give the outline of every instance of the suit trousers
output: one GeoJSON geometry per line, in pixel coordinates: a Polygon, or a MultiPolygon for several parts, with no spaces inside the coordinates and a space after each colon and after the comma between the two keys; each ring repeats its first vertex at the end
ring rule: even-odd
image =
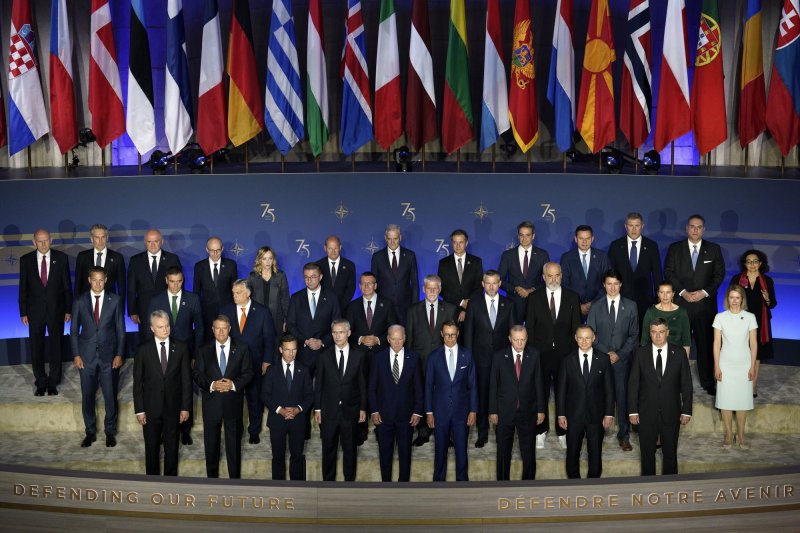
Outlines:
{"type": "Polygon", "coordinates": [[[488,414],[491,372],[491,366],[486,367],[476,366],[476,373],[478,389],[478,408],[476,425],[478,429],[478,440],[488,441],[488,428],[489,430],[488,414]]]}
{"type": "Polygon", "coordinates": [[[339,443],[341,443],[343,459],[343,473],[345,481],[355,481],[356,473],[356,461],[357,447],[356,442],[358,427],[358,420],[343,420],[340,415],[326,417],[323,415],[322,422],[320,426],[322,442],[322,465],[323,481],[336,481],[336,475],[339,443]]]}
{"type": "Polygon", "coordinates": [[[434,412],[435,421],[434,434],[435,441],[433,481],[446,481],[448,448],[451,431],[453,436],[456,464],[456,481],[468,481],[468,468],[467,441],[469,428],[466,424],[466,416],[454,416],[449,418],[436,417],[434,412]]]}
{"type": "Polygon", "coordinates": [[[568,418],[568,428],[566,432],[567,449],[565,463],[567,477],[571,479],[580,479],[580,455],[584,437],[586,438],[588,458],[588,478],[599,478],[602,473],[602,447],[605,431],[601,423],[587,423],[583,421],[568,418]]]}
{"type": "Polygon", "coordinates": [[[497,428],[497,480],[509,480],[515,429],[519,439],[519,444],[522,461],[522,480],[535,480],[536,468],[535,445],[535,434],[536,424],[534,423],[535,417],[525,417],[518,410],[512,421],[499,420],[497,428]]]}
{"type": "Polygon", "coordinates": [[[247,402],[249,423],[248,424],[248,431],[250,435],[259,435],[263,428],[263,417],[264,405],[261,399],[261,384],[262,386],[261,362],[253,360],[254,378],[245,386],[245,397],[247,402]]]}
{"type": "Polygon", "coordinates": [[[618,440],[624,440],[629,438],[630,428],[627,409],[627,385],[629,374],[629,362],[621,359],[612,365],[616,398],[615,398],[618,426],[618,431],[617,436],[618,440]]]}
{"type": "Polygon", "coordinates": [[[376,427],[379,449],[379,457],[382,482],[392,482],[393,457],[396,441],[397,447],[399,470],[398,482],[408,482],[410,478],[411,448],[413,429],[409,424],[409,420],[390,421],[385,420],[376,427]]]}
{"type": "MultiPolygon", "coordinates": [[[[563,358],[561,354],[554,350],[542,351],[540,356],[543,384],[545,394],[544,419],[542,423],[537,426],[537,434],[545,433],[550,430],[549,407],[551,383],[554,393],[554,399],[558,395],[558,377],[559,371],[563,358]]],[[[556,434],[559,436],[565,435],[566,432],[558,425],[556,420],[555,427],[556,434]]]]}
{"type": "MultiPolygon", "coordinates": [[[[289,441],[290,461],[289,475],[291,480],[306,480],[306,463],[304,454],[305,436],[305,413],[301,413],[298,417],[292,420],[285,421],[272,425],[269,429],[272,452],[272,480],[286,480],[286,446],[287,436],[289,441]]],[[[269,413],[269,417],[280,417],[275,413],[269,413]]]]}
{"type": "Polygon", "coordinates": [[[220,434],[224,422],[225,449],[229,479],[241,479],[241,451],[243,431],[243,421],[241,416],[228,418],[207,416],[204,411],[203,421],[204,425],[204,449],[206,460],[207,477],[212,478],[219,478],[220,444],[220,434]]]}
{"type": "Polygon", "coordinates": [[[106,436],[114,436],[117,432],[117,402],[116,391],[113,384],[113,376],[114,372],[111,361],[101,361],[98,356],[88,365],[84,358],[84,368],[79,371],[80,375],[82,402],[82,410],[86,435],[96,435],[96,395],[99,382],[103,395],[105,409],[104,428],[106,436]]]}
{"type": "Polygon", "coordinates": [[[639,426],[639,435],[641,459],[641,474],[644,476],[656,474],[656,446],[658,437],[660,436],[663,456],[662,475],[678,474],[677,451],[680,422],[666,423],[659,412],[657,419],[649,422],[642,421],[639,426]]]}
{"type": "Polygon", "coordinates": [[[695,350],[695,355],[699,380],[702,387],[707,388],[715,386],[716,384],[713,374],[714,369],[713,356],[713,323],[714,315],[708,312],[705,308],[703,301],[698,305],[692,305],[684,306],[689,316],[692,338],[694,342],[695,350]]]}
{"type": "Polygon", "coordinates": [[[64,328],[64,322],[63,317],[50,318],[29,321],[29,333],[31,348],[32,367],[37,388],[46,387],[55,387],[60,384],[62,372],[62,364],[61,357],[64,328]],[[48,347],[50,352],[45,353],[45,329],[49,335],[48,347]],[[49,369],[49,376],[45,371],[45,359],[48,363],[49,369]]]}
{"type": "Polygon", "coordinates": [[[178,451],[179,445],[178,441],[179,421],[178,413],[172,413],[168,415],[166,413],[160,417],[147,417],[146,424],[142,427],[145,446],[145,463],[147,475],[160,475],[161,471],[160,464],[160,453],[162,438],[164,447],[164,476],[178,476],[178,451]]]}

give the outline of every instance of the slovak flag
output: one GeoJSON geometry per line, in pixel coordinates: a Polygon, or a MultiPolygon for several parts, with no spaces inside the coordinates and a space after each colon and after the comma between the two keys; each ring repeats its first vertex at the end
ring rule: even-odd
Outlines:
{"type": "Polygon", "coordinates": [[[800,0],[784,0],[775,43],[775,51],[767,103],[766,125],[779,147],[784,157],[800,140],[800,0]]]}
{"type": "Polygon", "coordinates": [[[72,54],[73,50],[68,21],[66,0],[53,0],[51,12],[51,27],[49,71],[50,77],[50,99],[52,134],[57,143],[62,155],[77,145],[78,139],[75,97],[72,70],[72,54]]]}

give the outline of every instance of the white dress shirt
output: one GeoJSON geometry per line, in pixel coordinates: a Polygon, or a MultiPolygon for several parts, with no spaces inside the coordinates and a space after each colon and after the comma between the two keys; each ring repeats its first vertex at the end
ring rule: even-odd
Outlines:
{"type": "Polygon", "coordinates": [[[98,317],[102,316],[102,312],[104,301],[104,290],[99,293],[95,293],[90,290],[91,298],[91,303],[90,301],[92,311],[94,310],[95,302],[98,301],[98,317]],[[94,297],[99,296],[99,301],[94,297]]]}
{"type": "Polygon", "coordinates": [[[560,309],[560,304],[562,292],[560,285],[557,290],[553,291],[546,287],[546,300],[549,309],[551,294],[553,295],[554,301],[555,306],[556,316],[558,316],[560,309]]]}
{"type": "Polygon", "coordinates": [[[525,249],[522,245],[518,245],[518,256],[519,260],[520,270],[524,272],[524,263],[525,251],[527,250],[528,254],[528,258],[529,268],[530,268],[532,260],[532,250],[533,246],[528,247],[530,248],[525,249]]]}
{"type": "Polygon", "coordinates": [[[97,255],[98,253],[101,254],[101,262],[100,266],[105,268],[106,263],[106,259],[108,255],[107,248],[100,250],[95,248],[93,251],[92,265],[96,265],[97,255]]]}
{"type": "Polygon", "coordinates": [[[51,265],[52,257],[50,251],[46,254],[42,254],[37,250],[36,254],[37,256],[37,262],[36,267],[40,276],[41,272],[41,267],[42,259],[45,258],[47,265],[46,271],[47,279],[49,279],[49,275],[51,270],[51,265]]]}

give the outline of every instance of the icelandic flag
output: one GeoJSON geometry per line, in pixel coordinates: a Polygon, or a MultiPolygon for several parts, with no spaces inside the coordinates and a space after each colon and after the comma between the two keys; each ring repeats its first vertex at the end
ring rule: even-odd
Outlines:
{"type": "Polygon", "coordinates": [[[500,18],[498,0],[488,0],[487,6],[483,85],[483,96],[480,138],[480,152],[484,151],[488,147],[494,145],[501,134],[510,128],[507,79],[502,54],[502,43],[500,18]]]}
{"type": "Polygon", "coordinates": [[[72,44],[67,13],[66,0],[53,0],[51,14],[50,56],[49,68],[50,80],[50,99],[52,134],[57,143],[62,155],[77,145],[78,138],[72,67],[72,44]]]}
{"type": "Polygon", "coordinates": [[[343,94],[341,124],[341,149],[345,156],[349,156],[373,138],[372,109],[369,88],[369,79],[366,53],[365,32],[360,0],[348,0],[348,11],[346,23],[347,28],[342,66],[343,88],[343,94]]]}
{"type": "Polygon", "coordinates": [[[182,0],[168,0],[167,7],[168,18],[167,25],[167,50],[164,108],[165,132],[171,153],[176,154],[185,147],[193,134],[191,93],[186,48],[182,3],[182,0]]]}
{"type": "Polygon", "coordinates": [[[273,0],[268,48],[265,99],[265,125],[276,146],[282,155],[286,155],[298,141],[304,138],[303,107],[301,89],[301,83],[291,0],[273,0]]]}
{"type": "Polygon", "coordinates": [[[29,0],[13,0],[12,15],[10,30],[10,43],[8,67],[9,111],[9,155],[12,156],[33,143],[47,133],[49,129],[39,75],[39,71],[36,57],[35,32],[32,20],[29,0]]]}
{"type": "Polygon", "coordinates": [[[569,150],[572,145],[576,114],[575,103],[575,79],[572,17],[572,0],[558,0],[554,28],[547,95],[548,99],[554,107],[555,123],[555,140],[560,151],[565,152],[569,150]]]}

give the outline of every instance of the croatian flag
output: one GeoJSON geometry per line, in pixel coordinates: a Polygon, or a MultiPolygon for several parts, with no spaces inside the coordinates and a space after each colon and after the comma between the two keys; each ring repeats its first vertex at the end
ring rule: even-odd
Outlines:
{"type": "Polygon", "coordinates": [[[52,133],[62,154],[75,147],[78,141],[76,110],[72,70],[72,43],[69,31],[69,25],[67,13],[66,0],[53,0],[51,14],[50,56],[49,68],[50,82],[50,98],[52,133]]]}
{"type": "Polygon", "coordinates": [[[176,154],[185,147],[193,134],[191,94],[189,79],[182,4],[182,0],[168,0],[167,7],[168,16],[167,27],[167,54],[164,105],[165,132],[171,153],[176,154]]]}
{"type": "Polygon", "coordinates": [[[555,120],[555,140],[560,151],[565,152],[571,148],[575,126],[575,80],[572,14],[572,0],[558,0],[553,36],[547,96],[554,108],[555,120]]]}
{"type": "Polygon", "coordinates": [[[223,82],[223,75],[224,69],[219,14],[216,0],[205,0],[203,21],[201,61],[200,72],[197,123],[197,141],[205,154],[212,154],[225,146],[228,141],[227,131],[226,104],[226,97],[223,82]]]}
{"type": "Polygon", "coordinates": [[[10,30],[10,45],[8,67],[9,110],[9,155],[12,156],[33,143],[47,133],[49,129],[36,59],[35,38],[35,31],[33,26],[29,0],[14,0],[10,30]]]}
{"type": "Polygon", "coordinates": [[[341,149],[345,156],[349,156],[373,138],[372,109],[369,88],[369,79],[366,55],[365,32],[360,0],[348,0],[348,11],[346,23],[347,30],[346,35],[342,73],[343,81],[343,95],[341,125],[341,149]]]}
{"type": "Polygon", "coordinates": [[[480,139],[480,152],[484,151],[488,147],[494,145],[501,134],[510,128],[507,79],[502,54],[502,44],[499,8],[498,0],[488,0],[487,4],[483,86],[483,96],[480,139]]]}

